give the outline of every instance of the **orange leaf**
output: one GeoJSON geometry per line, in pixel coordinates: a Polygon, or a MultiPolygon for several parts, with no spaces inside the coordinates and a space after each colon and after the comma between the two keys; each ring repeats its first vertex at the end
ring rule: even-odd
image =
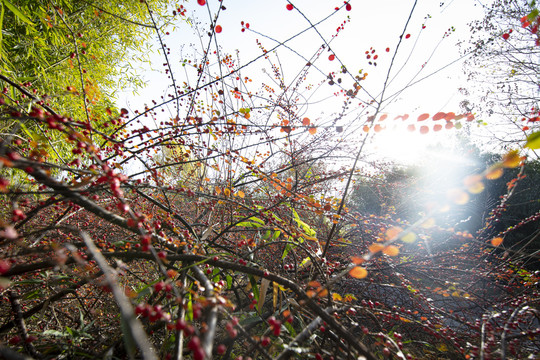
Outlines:
{"type": "Polygon", "coordinates": [[[500,245],[503,241],[503,238],[501,237],[496,237],[491,240],[491,244],[496,247],[500,245]]]}
{"type": "Polygon", "coordinates": [[[366,269],[362,267],[357,266],[355,267],[349,271],[349,273],[353,278],[362,279],[366,277],[368,273],[366,269]]]}
{"type": "Polygon", "coordinates": [[[228,197],[230,196],[231,192],[231,190],[227,188],[226,187],[223,191],[224,195],[228,197]]]}
{"type": "Polygon", "coordinates": [[[303,126],[309,126],[310,124],[310,119],[306,117],[304,117],[302,122],[303,126]]]}
{"type": "Polygon", "coordinates": [[[393,239],[399,235],[399,234],[404,230],[400,227],[395,226],[388,229],[385,234],[386,235],[386,239],[389,240],[393,239]]]}
{"type": "Polygon", "coordinates": [[[423,113],[425,114],[421,114],[418,118],[418,121],[423,121],[429,118],[430,115],[427,113],[423,113]]]}
{"type": "Polygon", "coordinates": [[[447,114],[443,112],[439,112],[437,113],[433,116],[433,120],[437,121],[438,120],[444,119],[446,115],[447,114]]]}
{"type": "Polygon", "coordinates": [[[519,155],[519,151],[517,150],[512,150],[503,156],[502,161],[503,166],[507,168],[514,168],[520,165],[522,159],[519,155]]]}
{"type": "Polygon", "coordinates": [[[368,250],[372,253],[376,253],[383,250],[384,248],[384,246],[382,244],[378,243],[372,243],[368,248],[368,250]]]}
{"type": "Polygon", "coordinates": [[[504,171],[500,164],[495,164],[486,170],[486,172],[485,177],[489,180],[494,180],[499,178],[502,176],[504,171]]]}
{"type": "Polygon", "coordinates": [[[245,197],[245,193],[244,192],[240,190],[240,191],[237,192],[237,194],[240,198],[244,198],[245,197]]]}
{"type": "Polygon", "coordinates": [[[312,135],[316,134],[317,130],[317,129],[316,127],[313,127],[309,128],[309,133],[312,135]]]}
{"type": "Polygon", "coordinates": [[[399,253],[399,248],[393,245],[389,245],[383,249],[383,253],[389,256],[397,256],[399,253]]]}
{"type": "Polygon", "coordinates": [[[453,120],[455,117],[456,116],[454,112],[450,112],[445,115],[444,119],[448,121],[453,120]]]}

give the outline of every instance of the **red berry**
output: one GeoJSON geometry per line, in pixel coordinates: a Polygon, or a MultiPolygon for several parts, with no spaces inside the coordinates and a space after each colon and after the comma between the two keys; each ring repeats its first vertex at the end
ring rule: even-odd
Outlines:
{"type": "Polygon", "coordinates": [[[510,35],[507,33],[506,33],[502,35],[503,39],[506,40],[508,39],[510,35]]]}
{"type": "Polygon", "coordinates": [[[227,347],[223,344],[219,344],[221,345],[218,345],[217,349],[217,353],[218,355],[222,355],[226,353],[227,347]]]}
{"type": "Polygon", "coordinates": [[[292,4],[287,4],[286,6],[287,10],[291,11],[292,9],[293,11],[293,7],[294,8],[292,4]]]}
{"type": "Polygon", "coordinates": [[[193,336],[188,343],[188,348],[193,351],[200,348],[200,341],[199,337],[195,336],[193,336]]]}
{"type": "Polygon", "coordinates": [[[333,54],[331,54],[328,59],[331,61],[333,61],[335,59],[335,55],[333,54]]]}
{"type": "Polygon", "coordinates": [[[159,281],[161,282],[156,283],[154,286],[155,291],[158,292],[164,289],[165,285],[163,281],[159,281]]]}
{"type": "Polygon", "coordinates": [[[21,340],[21,338],[20,337],[16,335],[9,339],[8,343],[11,345],[15,345],[19,343],[21,340]]]}
{"type": "Polygon", "coordinates": [[[271,341],[269,337],[263,336],[261,339],[261,344],[264,348],[265,347],[269,345],[271,341]]]}
{"type": "Polygon", "coordinates": [[[222,31],[222,27],[221,25],[217,25],[215,28],[215,32],[217,33],[221,33],[222,31]]]}
{"type": "Polygon", "coordinates": [[[206,5],[206,0],[197,0],[198,4],[202,6],[206,5]]]}
{"type": "Polygon", "coordinates": [[[351,11],[352,7],[348,2],[345,7],[347,11],[351,11]]]}

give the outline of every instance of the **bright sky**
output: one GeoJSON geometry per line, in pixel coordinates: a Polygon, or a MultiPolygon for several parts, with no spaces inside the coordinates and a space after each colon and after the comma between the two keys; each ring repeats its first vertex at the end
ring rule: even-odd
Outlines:
{"type": "MultiPolygon", "coordinates": [[[[223,52],[237,56],[243,65],[262,54],[255,41],[260,41],[267,50],[285,41],[272,58],[274,62],[279,61],[286,83],[291,83],[312,56],[317,52],[324,40],[330,45],[331,52],[324,52],[314,64],[323,74],[312,69],[312,82],[318,85],[330,71],[339,71],[340,64],[344,64],[351,75],[358,75],[359,69],[370,76],[361,84],[370,95],[378,99],[393,55],[402,32],[411,36],[403,40],[396,55],[385,97],[386,101],[380,113],[388,113],[388,120],[382,124],[387,129],[376,134],[368,150],[397,161],[406,161],[416,157],[430,144],[449,141],[456,129],[423,135],[406,131],[406,126],[415,122],[421,113],[451,112],[460,113],[458,88],[465,82],[457,42],[469,36],[468,22],[483,17],[481,6],[470,0],[454,0],[446,1],[418,0],[406,31],[405,25],[415,2],[411,0],[363,1],[351,0],[351,11],[342,10],[335,12],[333,8],[343,6],[343,1],[317,0],[300,0],[291,2],[295,8],[291,12],[286,9],[287,1],[249,0],[207,0],[208,6],[200,6],[194,0],[184,5],[187,9],[186,15],[193,20],[192,25],[180,22],[177,28],[164,38],[171,50],[170,59],[177,82],[193,81],[193,77],[180,64],[182,58],[201,59],[203,49],[208,47],[209,19],[214,18],[220,4],[227,8],[220,12],[217,23],[224,30],[215,37],[223,52]],[[369,65],[364,51],[376,49],[377,66],[369,65]],[[393,120],[396,115],[410,114],[409,121],[393,120]],[[250,31],[241,32],[241,21],[250,24],[250,31]],[[343,30],[333,39],[336,30],[349,16],[343,30]],[[333,14],[316,26],[317,32],[309,27],[333,14]],[[328,60],[329,54],[335,54],[335,61],[328,60]],[[287,40],[298,33],[295,39],[287,40]]],[[[152,55],[152,71],[144,66],[144,77],[149,85],[134,97],[129,90],[119,96],[118,106],[140,109],[144,103],[151,104],[150,99],[160,102],[160,96],[165,95],[170,81],[163,73],[164,56],[157,52],[152,55]]],[[[315,124],[340,112],[343,98],[330,97],[332,90],[326,85],[309,94],[311,103],[302,109],[301,116],[309,116],[315,124]]],[[[268,62],[259,59],[244,70],[242,75],[253,77],[253,90],[262,82],[272,85],[264,70],[271,72],[268,62]]],[[[368,116],[353,108],[343,122],[365,121],[368,116]]],[[[435,123],[429,119],[423,123],[431,128],[435,123]]],[[[213,41],[210,45],[211,52],[216,47],[213,41]]]]}

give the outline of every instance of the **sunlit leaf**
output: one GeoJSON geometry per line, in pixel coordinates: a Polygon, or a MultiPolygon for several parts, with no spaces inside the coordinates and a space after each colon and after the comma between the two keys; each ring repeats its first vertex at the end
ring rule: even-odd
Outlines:
{"type": "Polygon", "coordinates": [[[310,127],[309,129],[309,133],[312,135],[316,134],[317,130],[317,128],[315,127],[310,127]]]}
{"type": "Polygon", "coordinates": [[[491,244],[496,247],[497,247],[502,244],[503,240],[503,238],[501,237],[496,237],[492,239],[491,240],[491,244]]]}
{"type": "Polygon", "coordinates": [[[540,131],[538,131],[533,133],[528,136],[526,142],[524,146],[531,149],[539,149],[540,147],[540,131]]]}
{"type": "Polygon", "coordinates": [[[421,227],[427,229],[433,227],[435,224],[435,219],[433,218],[428,218],[420,225],[421,227]]]}
{"type": "Polygon", "coordinates": [[[224,195],[227,197],[229,197],[231,193],[231,190],[227,188],[226,187],[223,191],[224,195]]]}
{"type": "Polygon", "coordinates": [[[354,278],[361,279],[366,278],[368,273],[367,270],[365,268],[358,266],[355,267],[349,271],[349,275],[354,278]]]}
{"type": "Polygon", "coordinates": [[[245,193],[243,191],[239,190],[237,193],[237,194],[240,198],[244,198],[245,197],[245,193]]]}
{"type": "Polygon", "coordinates": [[[419,121],[423,121],[429,118],[431,116],[427,113],[423,113],[425,114],[421,114],[418,118],[417,120],[419,121]]]}
{"type": "Polygon", "coordinates": [[[522,160],[519,155],[519,151],[517,150],[511,150],[511,151],[504,155],[502,159],[502,163],[504,167],[509,168],[513,168],[518,167],[522,160]]]}
{"type": "Polygon", "coordinates": [[[303,118],[302,122],[303,126],[309,126],[310,124],[310,119],[306,117],[304,118],[303,118]]]}
{"type": "Polygon", "coordinates": [[[478,175],[471,175],[465,178],[464,180],[464,184],[467,189],[470,193],[475,194],[481,193],[484,189],[485,187],[482,181],[482,176],[477,174],[478,175]]]}
{"type": "Polygon", "coordinates": [[[400,227],[395,226],[390,228],[385,232],[386,238],[387,240],[391,240],[397,237],[397,236],[404,230],[400,227]]]}
{"type": "Polygon", "coordinates": [[[439,120],[444,119],[446,115],[447,114],[443,112],[439,112],[435,114],[432,119],[436,121],[439,120]]]}
{"type": "Polygon", "coordinates": [[[502,168],[501,164],[496,164],[487,169],[485,175],[486,179],[490,180],[494,180],[500,178],[503,174],[504,173],[504,169],[502,168]]]}
{"type": "Polygon", "coordinates": [[[416,236],[414,233],[410,232],[409,232],[402,236],[401,235],[401,240],[406,243],[411,243],[415,242],[417,237],[416,236]]]}
{"type": "Polygon", "coordinates": [[[469,200],[469,195],[464,191],[460,189],[452,189],[447,192],[447,196],[449,200],[456,204],[461,205],[462,205],[466,204],[469,200]]]}
{"type": "Polygon", "coordinates": [[[382,244],[378,243],[372,243],[368,248],[368,250],[372,253],[376,253],[383,250],[384,248],[384,246],[382,244]]]}
{"type": "Polygon", "coordinates": [[[397,256],[399,253],[399,248],[393,245],[389,245],[383,249],[383,253],[389,256],[397,256]]]}

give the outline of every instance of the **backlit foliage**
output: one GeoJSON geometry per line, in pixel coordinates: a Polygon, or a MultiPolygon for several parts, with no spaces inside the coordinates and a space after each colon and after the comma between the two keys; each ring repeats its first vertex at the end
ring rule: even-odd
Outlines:
{"type": "MultiPolygon", "coordinates": [[[[250,359],[336,359],[365,358],[464,359],[496,357],[523,358],[538,352],[538,272],[534,272],[535,258],[505,239],[540,218],[538,211],[501,230],[498,225],[516,188],[523,182],[527,158],[515,149],[469,174],[438,203],[401,217],[397,201],[399,192],[408,186],[407,177],[391,180],[391,165],[372,160],[365,154],[372,138],[397,121],[422,134],[440,131],[453,132],[476,121],[473,113],[454,109],[433,113],[385,113],[387,83],[370,82],[373,74],[388,79],[396,65],[391,57],[416,36],[406,25],[384,52],[370,47],[358,63],[344,64],[345,57],[329,39],[341,38],[352,21],[363,21],[359,3],[338,1],[325,3],[327,17],[317,23],[308,18],[306,28],[316,34],[319,42],[314,53],[294,55],[303,65],[292,71],[280,57],[303,32],[291,33],[288,41],[276,41],[256,31],[257,24],[236,18],[237,28],[232,29],[226,1],[200,0],[188,4],[198,20],[187,18],[185,5],[147,1],[118,4],[64,1],[39,7],[33,3],[2,1],[3,11],[14,19],[20,32],[25,29],[53,49],[64,46],[66,67],[53,73],[64,77],[50,87],[52,94],[41,94],[41,84],[25,81],[23,72],[39,71],[41,63],[3,63],[2,84],[6,89],[0,100],[3,130],[0,148],[1,253],[0,354],[14,360],[19,352],[34,358],[86,358],[203,359],[217,358],[250,359]],[[158,41],[168,82],[163,96],[130,109],[99,105],[110,79],[97,64],[108,61],[106,45],[119,40],[131,41],[132,31],[83,46],[82,40],[106,30],[109,22],[132,29],[143,28],[158,41]],[[474,233],[444,221],[474,201],[504,176],[510,176],[503,195],[484,209],[488,214],[474,233]],[[172,61],[174,45],[165,40],[173,25],[192,26],[201,45],[184,46],[179,62],[172,61]],[[234,31],[239,35],[258,34],[254,46],[258,54],[246,59],[220,44],[221,38],[234,31]],[[320,33],[329,19],[338,19],[339,26],[328,34],[320,33]],[[313,99],[324,93],[326,107],[335,107],[329,115],[313,99]],[[378,211],[362,206],[368,189],[378,211]],[[71,33],[33,33],[37,22],[46,29],[71,33]],[[93,76],[81,65],[87,61],[97,67],[93,76]],[[88,16],[90,8],[104,24],[88,16]],[[367,169],[380,169],[371,178],[367,169]]],[[[287,2],[276,4],[282,17],[302,16],[303,5],[287,2]]],[[[527,138],[529,149],[537,148],[535,136],[527,138]]],[[[15,46],[6,40],[1,51],[8,52],[15,46]]]]}

